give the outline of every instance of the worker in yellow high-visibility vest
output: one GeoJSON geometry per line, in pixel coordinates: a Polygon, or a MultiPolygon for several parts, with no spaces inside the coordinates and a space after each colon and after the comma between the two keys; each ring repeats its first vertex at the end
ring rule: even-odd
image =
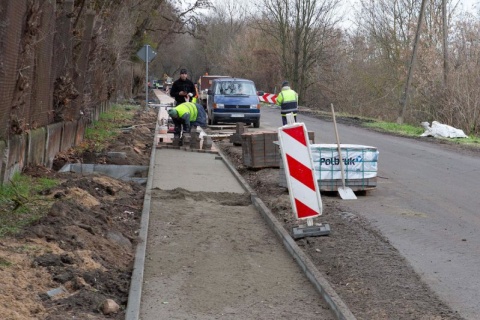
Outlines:
{"type": "Polygon", "coordinates": [[[281,107],[281,114],[283,126],[287,124],[286,114],[293,113],[295,121],[296,122],[296,118],[298,111],[298,95],[295,91],[290,88],[288,81],[284,81],[282,85],[282,91],[277,95],[276,104],[281,107]]]}
{"type": "Polygon", "coordinates": [[[206,127],[206,114],[205,110],[202,105],[189,102],[184,102],[171,109],[168,110],[168,113],[172,120],[175,126],[174,133],[174,138],[180,138],[182,131],[185,133],[190,133],[192,127],[196,128],[198,126],[202,127],[206,127]]]}

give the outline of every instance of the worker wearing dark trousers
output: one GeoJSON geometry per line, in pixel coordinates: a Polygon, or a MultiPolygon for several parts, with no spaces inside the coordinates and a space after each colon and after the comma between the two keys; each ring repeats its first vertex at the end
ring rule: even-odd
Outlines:
{"type": "Polygon", "coordinates": [[[191,98],[196,95],[195,87],[192,81],[188,79],[187,69],[181,69],[180,74],[180,78],[175,81],[172,86],[170,90],[170,96],[174,98],[176,102],[176,105],[182,104],[182,103],[191,101],[191,98]]]}
{"type": "Polygon", "coordinates": [[[287,124],[287,120],[286,115],[289,113],[293,113],[295,122],[296,122],[296,118],[298,111],[298,95],[295,91],[290,88],[288,81],[284,81],[282,85],[282,91],[277,95],[276,104],[280,106],[281,110],[282,124],[285,125],[287,124]]]}
{"type": "Polygon", "coordinates": [[[192,127],[196,128],[198,126],[202,127],[206,127],[206,113],[202,105],[189,102],[185,102],[180,104],[173,108],[168,110],[168,113],[172,120],[175,126],[174,133],[174,138],[180,138],[182,131],[185,133],[190,133],[192,127]]]}

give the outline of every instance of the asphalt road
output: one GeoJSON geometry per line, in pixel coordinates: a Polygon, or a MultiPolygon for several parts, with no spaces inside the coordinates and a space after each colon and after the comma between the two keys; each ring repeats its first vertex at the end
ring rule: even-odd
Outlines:
{"type": "MultiPolygon", "coordinates": [[[[449,150],[443,145],[386,135],[366,129],[339,124],[338,128],[341,143],[374,146],[379,150],[378,187],[355,200],[346,200],[343,205],[354,213],[362,215],[370,220],[406,258],[429,286],[454,310],[466,319],[479,319],[480,311],[480,156],[462,154],[449,150]]],[[[315,131],[315,143],[336,143],[333,123],[299,114],[297,121],[304,122],[309,131],[315,131]]],[[[280,112],[277,108],[263,107],[261,118],[261,129],[274,129],[281,125],[280,112]]]]}

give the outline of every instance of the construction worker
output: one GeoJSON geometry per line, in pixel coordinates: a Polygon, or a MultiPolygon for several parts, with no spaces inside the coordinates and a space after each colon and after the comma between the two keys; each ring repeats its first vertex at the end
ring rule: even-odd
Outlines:
{"type": "Polygon", "coordinates": [[[296,122],[296,118],[298,111],[298,95],[295,91],[290,88],[288,81],[284,81],[282,85],[282,91],[277,95],[276,104],[281,107],[281,114],[283,126],[287,124],[287,120],[286,115],[289,113],[293,113],[295,121],[296,122]]]}
{"type": "Polygon", "coordinates": [[[193,82],[188,78],[188,74],[186,69],[180,69],[180,77],[173,84],[170,90],[170,96],[174,98],[176,102],[176,105],[186,102],[190,101],[190,100],[195,94],[195,88],[193,82]]]}
{"type": "Polygon", "coordinates": [[[196,128],[198,126],[202,127],[206,127],[206,113],[202,105],[189,102],[184,102],[168,110],[168,113],[171,118],[175,126],[174,133],[174,138],[180,138],[183,128],[183,133],[190,133],[192,127],[196,128]]]}

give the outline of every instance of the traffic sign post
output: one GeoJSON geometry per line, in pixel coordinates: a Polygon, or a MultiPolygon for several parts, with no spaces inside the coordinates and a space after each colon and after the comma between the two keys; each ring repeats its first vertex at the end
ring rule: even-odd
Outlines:
{"type": "Polygon", "coordinates": [[[146,107],[148,107],[148,78],[149,72],[148,65],[150,61],[154,59],[157,54],[148,44],[143,47],[137,52],[137,56],[141,59],[146,63],[146,81],[145,85],[146,95],[146,107]]]}
{"type": "Polygon", "coordinates": [[[288,124],[278,129],[279,142],[284,166],[287,183],[293,211],[296,219],[307,219],[307,226],[301,226],[293,229],[294,237],[297,238],[308,236],[327,235],[331,232],[329,226],[320,224],[314,225],[313,218],[322,215],[322,203],[318,186],[315,176],[307,130],[303,123],[288,124]]]}

